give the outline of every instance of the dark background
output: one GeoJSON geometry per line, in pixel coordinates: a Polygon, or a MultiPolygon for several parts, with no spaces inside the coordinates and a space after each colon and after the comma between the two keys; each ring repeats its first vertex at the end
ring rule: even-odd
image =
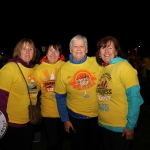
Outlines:
{"type": "Polygon", "coordinates": [[[87,37],[88,41],[89,50],[88,55],[95,55],[97,41],[102,37],[106,35],[112,35],[116,37],[120,42],[123,51],[126,53],[130,50],[134,50],[137,46],[141,46],[138,49],[138,54],[143,55],[149,52],[149,43],[150,25],[149,21],[150,17],[150,11],[148,3],[144,2],[132,2],[98,1],[94,2],[90,1],[62,1],[34,1],[22,1],[18,2],[10,1],[6,1],[1,4],[1,50],[6,54],[11,55],[16,44],[19,40],[25,37],[30,38],[33,40],[37,48],[41,50],[41,46],[46,46],[50,41],[55,40],[61,43],[63,48],[63,53],[68,56],[69,52],[69,43],[72,37],[77,34],[81,34],[87,37]]]}

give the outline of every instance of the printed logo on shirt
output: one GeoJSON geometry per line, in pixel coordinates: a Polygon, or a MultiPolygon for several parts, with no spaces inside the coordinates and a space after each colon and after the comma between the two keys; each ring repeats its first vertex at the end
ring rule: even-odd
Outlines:
{"type": "Polygon", "coordinates": [[[96,92],[99,94],[97,95],[98,101],[106,101],[110,100],[111,96],[105,96],[105,94],[112,94],[112,90],[107,87],[109,87],[109,83],[111,79],[111,77],[109,73],[106,73],[102,75],[99,81],[99,83],[97,87],[96,92]]]}
{"type": "Polygon", "coordinates": [[[95,77],[95,73],[93,73],[93,74],[86,70],[79,70],[74,74],[73,79],[73,80],[69,82],[69,85],[73,87],[74,89],[79,90],[84,90],[83,95],[85,98],[88,98],[89,96],[86,90],[90,88],[96,84],[95,80],[98,78],[95,77]]]}
{"type": "Polygon", "coordinates": [[[35,98],[37,95],[37,85],[35,81],[35,76],[34,78],[33,74],[29,74],[28,79],[27,81],[30,95],[31,98],[35,98]]]}
{"type": "Polygon", "coordinates": [[[43,88],[45,91],[46,92],[53,92],[54,91],[55,81],[55,73],[51,72],[53,73],[49,74],[48,70],[43,70],[44,78],[42,78],[44,79],[40,78],[42,85],[43,83],[43,88]]]}
{"type": "Polygon", "coordinates": [[[98,110],[105,111],[109,111],[109,105],[104,103],[100,104],[99,104],[98,108],[100,109],[98,110]]]}

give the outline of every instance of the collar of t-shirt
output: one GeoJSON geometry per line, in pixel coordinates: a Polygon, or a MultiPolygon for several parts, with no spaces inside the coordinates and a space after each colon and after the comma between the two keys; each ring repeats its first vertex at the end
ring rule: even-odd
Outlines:
{"type": "Polygon", "coordinates": [[[74,64],[80,64],[86,61],[87,57],[87,56],[86,54],[82,60],[73,60],[73,57],[71,53],[69,56],[69,58],[70,62],[74,64]]]}

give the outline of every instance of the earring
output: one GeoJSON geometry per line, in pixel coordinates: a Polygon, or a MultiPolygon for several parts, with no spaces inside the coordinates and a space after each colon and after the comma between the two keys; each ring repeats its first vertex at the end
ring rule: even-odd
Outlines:
{"type": "Polygon", "coordinates": [[[98,57],[101,58],[101,56],[98,57]]]}

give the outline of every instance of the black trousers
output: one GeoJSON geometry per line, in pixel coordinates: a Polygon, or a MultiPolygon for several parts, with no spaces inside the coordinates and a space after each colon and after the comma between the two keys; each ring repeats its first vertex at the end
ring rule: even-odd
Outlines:
{"type": "Polygon", "coordinates": [[[64,128],[64,124],[61,122],[60,118],[55,118],[43,117],[43,125],[45,132],[47,142],[47,146],[46,150],[63,150],[63,144],[65,132],[64,128]]]}
{"type": "Polygon", "coordinates": [[[31,150],[32,146],[32,142],[34,133],[34,129],[33,125],[32,125],[29,123],[28,122],[27,126],[23,127],[18,127],[20,128],[8,126],[8,128],[5,135],[0,139],[0,150],[31,150]]]}
{"type": "Polygon", "coordinates": [[[99,127],[100,131],[99,129],[100,134],[102,134],[102,140],[103,150],[130,150],[131,143],[130,143],[131,141],[130,140],[126,140],[126,139],[125,135],[124,137],[120,136],[122,135],[122,132],[113,132],[102,127],[99,127]]]}
{"type": "Polygon", "coordinates": [[[100,142],[101,142],[99,133],[98,132],[98,118],[96,117],[88,119],[77,119],[69,115],[71,123],[73,124],[74,129],[75,130],[70,133],[71,141],[71,146],[72,150],[100,150],[100,142]]]}

